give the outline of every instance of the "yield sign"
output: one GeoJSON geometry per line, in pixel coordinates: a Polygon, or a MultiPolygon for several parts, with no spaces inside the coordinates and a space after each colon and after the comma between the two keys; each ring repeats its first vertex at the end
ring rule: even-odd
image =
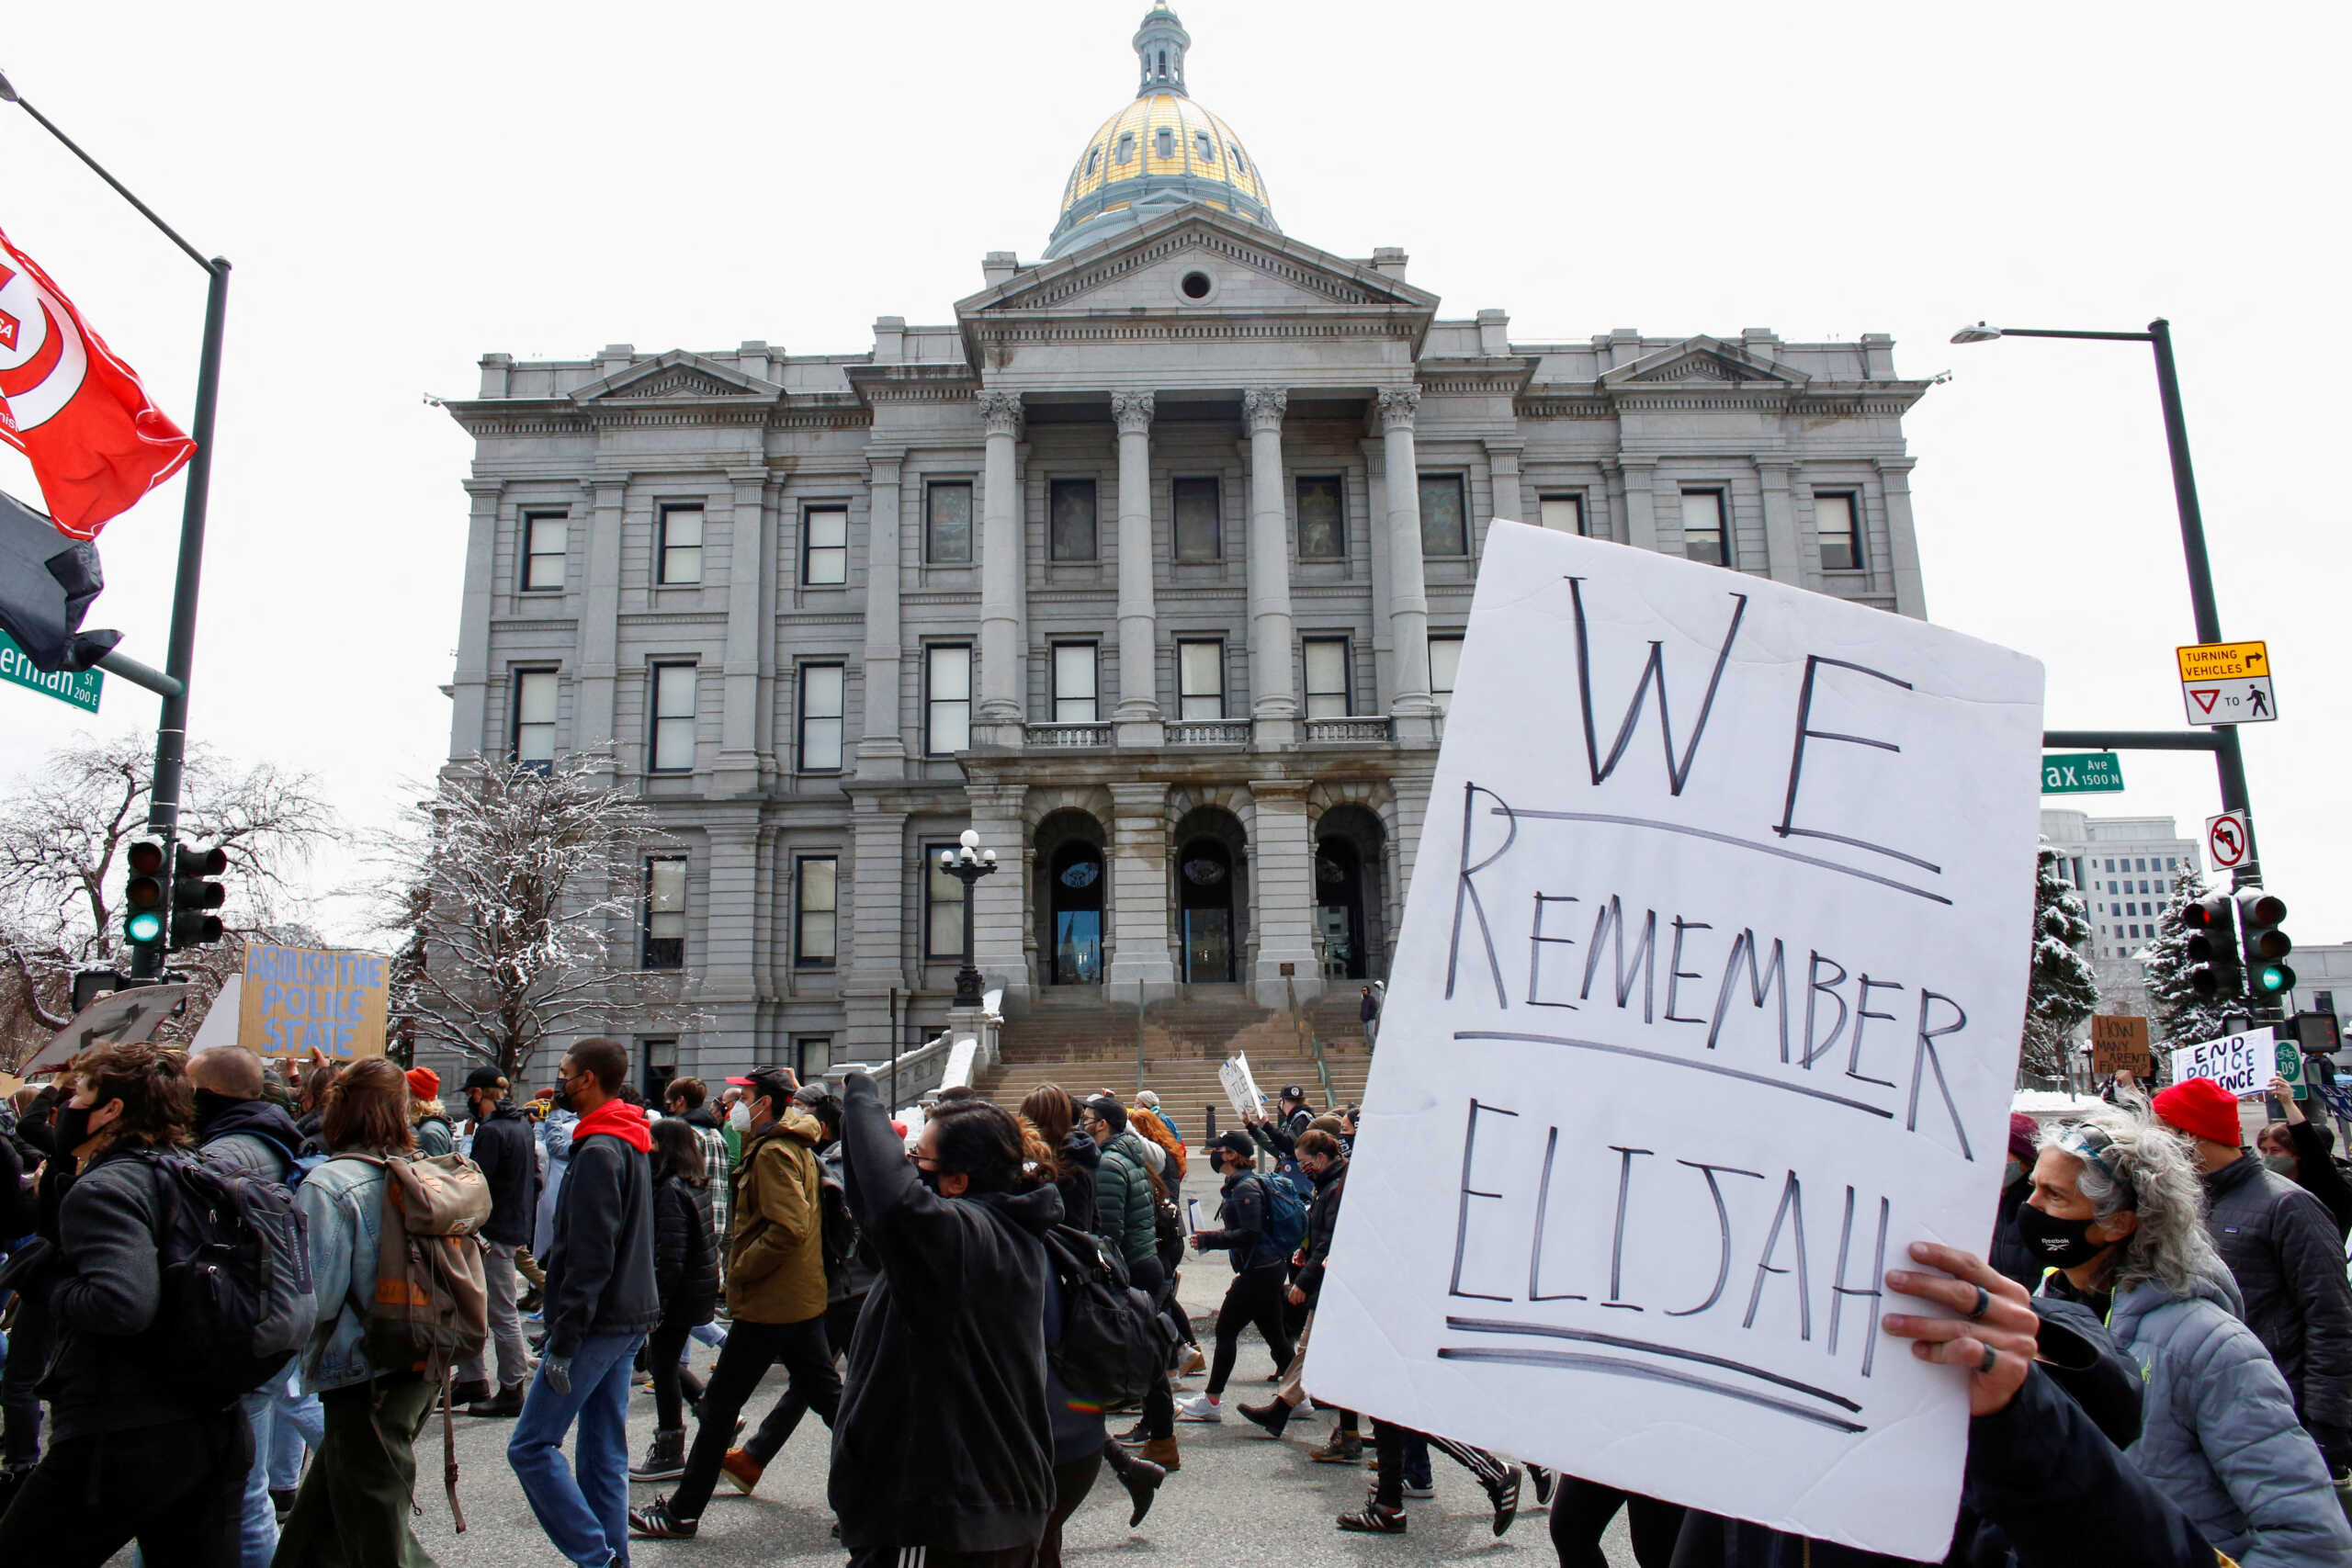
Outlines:
{"type": "Polygon", "coordinates": [[[2219,687],[2189,688],[2188,694],[2197,703],[2203,713],[2211,714],[2221,693],[2219,687]]]}

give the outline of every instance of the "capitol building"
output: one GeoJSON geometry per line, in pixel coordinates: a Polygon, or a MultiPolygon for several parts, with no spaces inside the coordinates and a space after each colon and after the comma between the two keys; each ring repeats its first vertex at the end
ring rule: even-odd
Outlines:
{"type": "Polygon", "coordinates": [[[888,1055],[894,1020],[938,1026],[961,959],[965,886],[937,870],[938,851],[972,830],[1002,868],[973,886],[977,964],[1013,1021],[1044,1006],[1136,1010],[1205,998],[1277,1010],[1385,976],[1403,906],[1484,537],[1498,516],[1678,555],[1917,617],[1925,615],[1901,420],[1928,385],[1897,375],[1888,336],[1794,344],[1764,328],[1667,336],[1618,328],[1570,342],[1517,341],[1507,310],[1453,310],[1379,234],[1292,236],[1280,222],[1283,170],[1192,94],[1191,36],[1162,5],[1133,34],[1137,79],[1100,84],[1116,108],[1080,142],[1061,191],[1004,192],[1038,209],[1029,251],[989,250],[950,321],[876,321],[871,342],[830,353],[614,346],[572,361],[484,356],[479,395],[447,406],[475,444],[450,755],[523,758],[610,748],[620,786],[647,799],[671,840],[649,863],[633,950],[647,971],[684,971],[699,1019],[682,1037],[639,1040],[650,1072],[709,1073],[780,1061],[806,1073],[888,1055]]]}

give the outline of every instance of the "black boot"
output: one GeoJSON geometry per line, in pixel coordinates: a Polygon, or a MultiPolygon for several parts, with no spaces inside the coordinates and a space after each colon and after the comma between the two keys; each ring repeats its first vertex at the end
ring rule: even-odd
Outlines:
{"type": "Polygon", "coordinates": [[[676,1480],[684,1476],[685,1466],[685,1431],[681,1428],[657,1429],[642,1463],[630,1469],[629,1479],[632,1484],[676,1480]]]}
{"type": "Polygon", "coordinates": [[[463,1413],[470,1416],[506,1418],[517,1417],[522,1413],[526,1392],[526,1383],[519,1382],[499,1390],[494,1397],[489,1397],[466,1406],[463,1413]]]}
{"type": "Polygon", "coordinates": [[[1238,1404],[1238,1414],[1279,1440],[1295,1407],[1279,1399],[1274,1399],[1262,1405],[1238,1404]]]}
{"type": "Polygon", "coordinates": [[[1133,1506],[1130,1521],[1130,1529],[1139,1526],[1151,1508],[1159,1487],[1168,1473],[1160,1465],[1137,1459],[1121,1473],[1120,1478],[1129,1494],[1133,1506]]]}

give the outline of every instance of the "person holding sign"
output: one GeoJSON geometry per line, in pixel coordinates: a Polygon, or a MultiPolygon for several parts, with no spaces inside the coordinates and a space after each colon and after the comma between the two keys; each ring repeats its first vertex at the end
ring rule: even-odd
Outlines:
{"type": "Polygon", "coordinates": [[[2062,1127],[2041,1145],[2035,1169],[2035,1192],[2019,1219],[2029,1243],[2048,1269],[2041,1292],[2081,1303],[2098,1314],[2145,1372],[2142,1433],[2127,1456],[2219,1551],[2255,1566],[2352,1563],[2352,1533],[2312,1444],[2299,1427],[2289,1385],[2252,1329],[2239,1321],[2237,1291],[2201,1224],[2197,1156],[2167,1128],[2127,1112],[2104,1110],[2062,1127]]]}
{"type": "Polygon", "coordinates": [[[2307,1119],[2283,1076],[2274,1075],[2269,1087],[2270,1097],[2281,1107],[2286,1120],[2267,1124],[2257,1136],[2257,1151],[2269,1170],[2297,1183],[2321,1201],[2334,1217],[2340,1238],[2352,1239],[2352,1184],[2347,1184],[2332,1156],[2333,1135],[2328,1127],[2307,1119]]]}
{"type": "Polygon", "coordinates": [[[2239,1144],[2238,1100],[2211,1079],[2192,1078],[2162,1090],[2153,1101],[2156,1116],[2188,1137],[2202,1175],[2209,1209],[2207,1229],[2245,1300],[2244,1320],[2270,1352],[2292,1393],[2296,1414],[2321,1450],[2332,1477],[2352,1471],[2352,1292],[2334,1220],[2317,1199],[2247,1154],[2239,1144]]]}
{"type": "Polygon", "coordinates": [[[1247,1134],[1228,1130],[1209,1146],[1213,1165],[1224,1182],[1218,1229],[1197,1232],[1193,1239],[1198,1251],[1226,1250],[1235,1274],[1216,1319],[1216,1343],[1205,1392],[1176,1406],[1179,1420],[1215,1424],[1222,1421],[1221,1398],[1238,1357],[1239,1335],[1246,1325],[1256,1324],[1278,1369],[1290,1365],[1295,1350],[1284,1323],[1284,1273],[1287,1258],[1306,1236],[1306,1210],[1285,1189],[1278,1194],[1255,1171],[1255,1150],[1247,1134]]]}

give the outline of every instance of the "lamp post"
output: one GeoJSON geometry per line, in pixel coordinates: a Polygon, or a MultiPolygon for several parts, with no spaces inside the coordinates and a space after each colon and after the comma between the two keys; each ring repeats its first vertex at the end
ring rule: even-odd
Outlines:
{"type": "MultiPolygon", "coordinates": [[[[2158,317],[2142,333],[1992,327],[1982,321],[1956,332],[1951,341],[1958,345],[2011,337],[2145,343],[2152,346],[2165,430],[2197,639],[2200,644],[2220,642],[2222,636],[2167,320],[2158,317]]],[[[2236,726],[2215,726],[2211,740],[2223,810],[2251,809],[2236,726]]],[[[2249,828],[2248,855],[2233,878],[2238,886],[2259,886],[2261,877],[2249,828]]],[[[2185,748],[2204,749],[2206,743],[2199,738],[2177,743],[2185,748]]],[[[2135,740],[2164,745],[2157,738],[2137,737],[2135,740]]]]}
{"type": "Polygon", "coordinates": [[[997,870],[997,852],[992,849],[981,850],[978,832],[967,829],[960,836],[958,849],[942,851],[939,859],[940,870],[957,878],[964,886],[962,965],[956,975],[956,1008],[977,1008],[982,1005],[981,976],[975,964],[975,884],[997,870]]]}

